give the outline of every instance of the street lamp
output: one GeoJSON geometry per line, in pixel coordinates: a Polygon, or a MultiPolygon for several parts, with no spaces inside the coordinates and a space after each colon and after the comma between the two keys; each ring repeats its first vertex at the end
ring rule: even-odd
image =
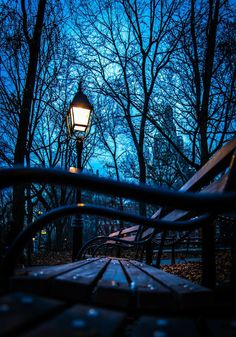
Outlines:
{"type": "MultiPolygon", "coordinates": [[[[78,172],[78,173],[82,171],[82,161],[83,141],[87,136],[89,132],[91,123],[91,115],[93,108],[89,101],[87,97],[82,90],[82,83],[80,82],[79,86],[78,91],[75,95],[70,105],[70,107],[66,117],[67,121],[67,125],[70,138],[76,140],[77,162],[77,170],[71,170],[71,172],[78,172]]],[[[73,230],[72,257],[72,260],[75,261],[77,254],[83,243],[83,224],[81,215],[77,213],[72,224],[73,230]]],[[[76,198],[76,203],[81,205],[81,190],[77,187],[76,198]]]]}

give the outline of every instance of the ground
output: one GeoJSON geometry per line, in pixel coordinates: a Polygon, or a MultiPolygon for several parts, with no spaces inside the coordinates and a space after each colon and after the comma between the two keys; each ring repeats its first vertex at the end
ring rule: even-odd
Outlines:
{"type": "MultiPolygon", "coordinates": [[[[162,269],[170,273],[183,277],[192,281],[193,282],[201,284],[201,269],[202,267],[200,262],[184,262],[186,263],[182,263],[170,265],[165,265],[161,266],[162,269]]],[[[228,253],[219,253],[218,252],[216,261],[217,265],[217,284],[215,285],[220,286],[227,285],[230,283],[231,273],[232,262],[231,261],[231,255],[228,253]]]]}

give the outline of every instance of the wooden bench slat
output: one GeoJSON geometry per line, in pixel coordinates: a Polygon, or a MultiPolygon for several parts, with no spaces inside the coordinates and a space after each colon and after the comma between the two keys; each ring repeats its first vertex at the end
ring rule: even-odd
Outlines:
{"type": "MultiPolygon", "coordinates": [[[[201,193],[205,192],[203,193],[221,192],[223,191],[226,185],[229,178],[229,174],[225,174],[221,179],[217,181],[213,181],[212,183],[205,187],[199,192],[201,193]]],[[[169,213],[162,218],[164,220],[172,221],[176,221],[181,219],[187,216],[193,212],[189,211],[186,211],[177,209],[169,213]]]]}
{"type": "Polygon", "coordinates": [[[160,214],[161,216],[162,208],[159,208],[151,217],[153,219],[159,218],[160,214]]]}
{"type": "Polygon", "coordinates": [[[200,170],[195,173],[193,177],[188,180],[181,188],[180,191],[192,190],[198,188],[198,186],[204,183],[204,181],[211,179],[212,176],[217,174],[219,172],[224,168],[225,164],[230,158],[234,151],[236,147],[236,137],[234,137],[234,138],[221,148],[200,170]]]}
{"type": "Polygon", "coordinates": [[[148,336],[159,337],[198,337],[199,335],[197,329],[196,323],[191,319],[176,318],[166,317],[142,316],[137,322],[133,331],[131,337],[141,337],[145,336],[150,337],[148,336]]]}
{"type": "MultiPolygon", "coordinates": [[[[127,245],[130,241],[130,243],[134,242],[136,236],[132,235],[134,236],[122,237],[123,242],[124,241],[127,241],[127,245]]],[[[106,241],[107,244],[114,244],[114,241],[110,240],[106,241]]]]}
{"type": "MultiPolygon", "coordinates": [[[[123,240],[130,241],[130,242],[135,241],[137,232],[139,230],[140,226],[141,225],[137,225],[123,229],[119,231],[114,232],[109,235],[109,237],[119,237],[123,239],[123,240]],[[127,234],[132,234],[130,233],[135,233],[135,235],[131,235],[126,237],[127,234]]],[[[142,235],[142,239],[143,239],[153,233],[154,229],[152,228],[148,228],[142,235]]],[[[154,219],[158,217],[159,217],[160,213],[161,213],[161,209],[160,209],[150,218],[154,219]]],[[[110,244],[114,244],[114,241],[107,241],[106,243],[110,244]]]]}
{"type": "Polygon", "coordinates": [[[99,308],[94,308],[90,306],[80,305],[76,305],[57,316],[53,319],[41,324],[30,332],[24,335],[24,337],[40,337],[44,336],[57,337],[71,337],[84,336],[82,337],[100,336],[107,337],[118,336],[123,324],[125,317],[125,313],[118,312],[111,310],[107,310],[99,308]]]}
{"type": "Polygon", "coordinates": [[[19,270],[16,271],[16,275],[12,278],[22,278],[26,277],[27,278],[31,278],[31,276],[34,280],[36,278],[45,279],[49,279],[57,276],[61,274],[72,270],[78,268],[78,267],[89,263],[98,259],[99,258],[93,258],[89,259],[83,260],[80,261],[66,264],[53,266],[39,266],[31,267],[19,270]]]}
{"type": "Polygon", "coordinates": [[[153,277],[161,283],[170,289],[176,297],[179,302],[179,305],[183,308],[191,308],[195,309],[199,307],[203,307],[208,305],[210,306],[212,305],[213,293],[210,289],[203,287],[188,280],[172,274],[170,274],[161,270],[139,262],[131,260],[132,265],[133,264],[149,275],[153,277]]]}
{"type": "Polygon", "coordinates": [[[120,229],[119,231],[113,232],[110,234],[109,233],[109,237],[118,237],[121,233],[120,229]]]}
{"type": "Polygon", "coordinates": [[[137,225],[123,229],[119,231],[114,232],[109,235],[109,237],[120,236],[122,237],[123,236],[127,234],[129,234],[135,232],[139,229],[139,225],[137,225]]]}
{"type": "Polygon", "coordinates": [[[90,259],[84,260],[72,263],[61,265],[60,266],[34,267],[24,269],[22,272],[18,271],[16,275],[11,278],[11,288],[27,291],[31,291],[35,292],[39,294],[47,294],[50,289],[52,279],[66,272],[71,271],[75,269],[93,262],[99,258],[90,259]]]}
{"type": "Polygon", "coordinates": [[[17,292],[4,296],[0,298],[0,336],[6,336],[14,334],[18,336],[20,332],[27,328],[28,326],[38,322],[41,319],[46,318],[50,314],[58,311],[58,310],[63,308],[64,304],[65,303],[54,300],[44,298],[37,296],[24,293],[17,292]]]}
{"type": "Polygon", "coordinates": [[[156,229],[154,228],[149,228],[144,231],[143,232],[141,236],[141,239],[145,239],[151,235],[152,235],[154,230],[156,229]]]}
{"type": "Polygon", "coordinates": [[[208,335],[214,337],[232,337],[236,336],[236,317],[233,318],[235,319],[230,318],[232,319],[215,319],[207,320],[206,323],[206,328],[208,332],[208,335]]]}
{"type": "Polygon", "coordinates": [[[124,307],[128,306],[130,302],[131,294],[129,283],[127,278],[120,264],[118,259],[112,259],[106,269],[98,283],[95,293],[94,301],[97,303],[101,303],[104,305],[110,305],[116,307],[124,307]]]}
{"type": "Polygon", "coordinates": [[[139,229],[139,225],[137,225],[123,229],[122,230],[121,235],[122,233],[122,235],[131,233],[137,231],[139,229]]]}
{"type": "Polygon", "coordinates": [[[104,269],[109,262],[109,259],[105,258],[107,259],[102,259],[96,260],[72,270],[72,271],[63,274],[55,278],[53,282],[52,289],[52,294],[57,297],[64,298],[71,300],[85,300],[91,297],[91,293],[99,278],[102,274],[104,269]]]}
{"type": "Polygon", "coordinates": [[[143,309],[151,308],[157,310],[165,310],[170,307],[174,307],[174,299],[170,290],[159,282],[145,273],[139,271],[141,270],[135,266],[128,261],[124,260],[121,260],[121,264],[122,264],[130,280],[131,288],[135,292],[136,302],[136,307],[143,309]]]}

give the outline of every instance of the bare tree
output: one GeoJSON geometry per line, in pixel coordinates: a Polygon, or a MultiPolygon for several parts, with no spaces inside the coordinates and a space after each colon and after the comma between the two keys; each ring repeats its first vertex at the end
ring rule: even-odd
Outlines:
{"type": "MultiPolygon", "coordinates": [[[[60,163],[62,150],[61,144],[65,137],[63,128],[65,127],[64,118],[68,103],[68,92],[70,96],[70,66],[65,57],[67,50],[64,37],[65,33],[61,31],[60,24],[63,20],[63,14],[58,3],[51,2],[46,5],[46,1],[36,1],[26,8],[23,0],[19,4],[6,1],[1,8],[2,28],[1,34],[2,40],[2,47],[0,55],[0,67],[2,76],[0,82],[0,102],[2,122],[0,127],[0,131],[3,136],[1,140],[0,155],[2,164],[9,165],[19,164],[30,166],[34,165],[55,166],[60,163]],[[40,151],[45,157],[41,162],[40,151]],[[47,154],[51,156],[47,161],[47,154]],[[47,148],[51,149],[47,152],[47,148]]],[[[13,208],[13,216],[18,222],[12,230],[12,239],[22,227],[24,222],[24,205],[25,201],[23,188],[19,187],[14,189],[13,208]]],[[[27,219],[31,222],[33,207],[29,187],[27,193],[27,219]]]]}
{"type": "MultiPolygon", "coordinates": [[[[28,25],[28,18],[25,6],[25,1],[21,0],[21,4],[24,38],[27,42],[29,53],[28,66],[20,111],[18,126],[18,131],[14,155],[14,164],[17,165],[19,164],[24,165],[26,150],[27,137],[28,133],[31,110],[32,103],[38,62],[40,48],[40,44],[45,12],[46,0],[39,0],[36,20],[32,36],[30,36],[30,29],[28,25]]],[[[12,231],[12,236],[13,238],[19,233],[23,226],[24,222],[24,212],[25,208],[24,206],[25,202],[24,189],[22,186],[17,186],[13,188],[13,218],[15,225],[12,231]]]]}
{"type": "MultiPolygon", "coordinates": [[[[132,138],[138,163],[140,183],[146,183],[146,165],[144,153],[145,135],[145,130],[151,97],[154,93],[154,89],[157,83],[157,78],[160,73],[167,65],[173,52],[176,48],[181,33],[178,28],[178,22],[175,17],[179,7],[179,1],[160,1],[152,0],[139,2],[135,1],[124,1],[101,1],[87,2],[81,1],[76,9],[76,31],[83,51],[78,62],[85,70],[91,80],[91,85],[97,92],[114,100],[121,108],[130,134],[132,138]]],[[[145,214],[145,206],[141,204],[140,213],[145,214]]]]}
{"type": "Polygon", "coordinates": [[[197,169],[205,163],[235,132],[235,58],[234,50],[235,40],[234,36],[235,26],[232,21],[233,9],[226,1],[213,0],[208,2],[202,1],[197,2],[193,0],[190,4],[188,21],[184,23],[185,31],[180,40],[180,49],[173,56],[171,62],[162,79],[157,101],[152,101],[152,112],[148,118],[156,127],[165,139],[170,143],[189,166],[197,169]],[[178,133],[185,137],[185,143],[189,148],[180,149],[163,129],[156,117],[159,113],[159,106],[165,94],[165,100],[175,109],[174,118],[178,133]]]}

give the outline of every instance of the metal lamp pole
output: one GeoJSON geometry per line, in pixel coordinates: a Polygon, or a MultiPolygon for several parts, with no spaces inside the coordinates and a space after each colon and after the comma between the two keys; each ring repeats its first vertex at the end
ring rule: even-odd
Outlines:
{"type": "MultiPolygon", "coordinates": [[[[77,255],[79,250],[82,248],[83,242],[83,223],[82,216],[81,214],[77,214],[74,218],[73,225],[72,223],[73,231],[72,254],[72,261],[75,261],[77,255]]],[[[78,173],[82,172],[82,159],[83,143],[83,139],[79,138],[76,142],[77,160],[77,171],[78,173]]],[[[81,204],[81,189],[77,187],[76,196],[76,204],[81,204]]]]}
{"type": "MultiPolygon", "coordinates": [[[[67,125],[69,133],[70,138],[76,140],[77,164],[77,168],[76,172],[80,173],[82,170],[82,161],[83,141],[87,136],[89,132],[91,123],[91,115],[93,108],[89,101],[87,96],[83,92],[82,87],[82,83],[80,81],[78,91],[75,95],[70,105],[69,111],[67,113],[67,125]]],[[[72,241],[72,261],[75,261],[78,251],[82,248],[83,240],[83,223],[81,214],[77,214],[74,218],[72,225],[73,238],[72,241]]],[[[80,188],[77,188],[76,195],[76,203],[81,205],[81,192],[80,188]]]]}

